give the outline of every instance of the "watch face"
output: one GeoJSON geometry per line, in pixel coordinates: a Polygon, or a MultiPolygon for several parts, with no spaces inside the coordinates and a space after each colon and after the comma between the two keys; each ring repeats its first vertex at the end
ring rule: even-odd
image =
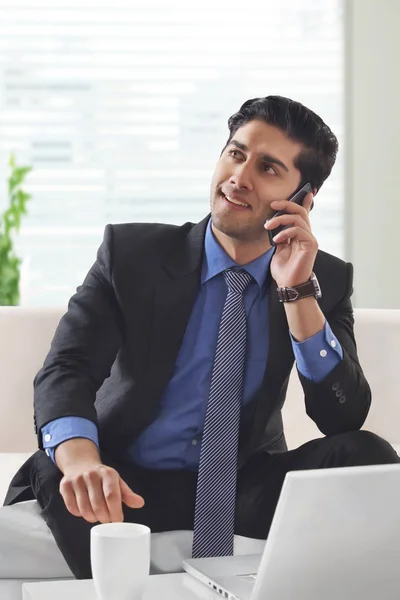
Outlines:
{"type": "Polygon", "coordinates": [[[314,272],[311,276],[311,281],[313,282],[315,291],[316,298],[318,299],[322,297],[322,294],[320,286],[317,278],[314,272]]]}

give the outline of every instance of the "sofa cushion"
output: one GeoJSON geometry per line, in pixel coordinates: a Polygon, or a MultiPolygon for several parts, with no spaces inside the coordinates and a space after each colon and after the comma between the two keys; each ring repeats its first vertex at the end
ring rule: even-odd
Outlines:
{"type": "MultiPolygon", "coordinates": [[[[23,578],[42,579],[69,578],[73,576],[69,568],[55,542],[50,530],[41,516],[41,509],[36,501],[28,501],[0,508],[0,579],[7,578],[23,578]]],[[[182,560],[191,555],[192,539],[193,535],[192,531],[172,531],[151,534],[151,570],[152,574],[178,572],[182,571],[182,560]]],[[[261,553],[266,542],[235,535],[234,553],[238,554],[261,553]]]]}
{"type": "MultiPolygon", "coordinates": [[[[0,452],[34,452],[37,446],[33,425],[33,379],[46,357],[57,325],[65,308],[0,307],[0,399],[0,452]]],[[[373,403],[364,428],[384,437],[393,444],[400,443],[400,403],[396,400],[400,383],[400,370],[397,366],[398,349],[400,342],[400,310],[378,309],[355,309],[355,331],[360,361],[372,389],[373,403]]],[[[289,383],[287,399],[283,411],[286,437],[290,450],[321,435],[313,422],[305,413],[303,394],[295,369],[289,383]]]]}

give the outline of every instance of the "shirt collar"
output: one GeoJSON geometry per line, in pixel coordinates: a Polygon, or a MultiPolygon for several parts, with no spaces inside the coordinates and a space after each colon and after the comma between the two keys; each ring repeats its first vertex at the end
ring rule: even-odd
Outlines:
{"type": "Polygon", "coordinates": [[[202,268],[201,283],[203,284],[220,273],[229,268],[241,266],[255,279],[261,290],[265,284],[269,271],[270,262],[275,250],[274,246],[259,257],[245,265],[238,265],[225,251],[220,245],[216,239],[212,231],[210,218],[207,226],[204,245],[205,247],[204,258],[202,268]]]}

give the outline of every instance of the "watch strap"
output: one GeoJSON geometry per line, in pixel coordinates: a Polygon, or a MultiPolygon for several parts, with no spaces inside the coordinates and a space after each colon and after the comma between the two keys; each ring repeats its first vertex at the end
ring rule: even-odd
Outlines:
{"type": "Polygon", "coordinates": [[[318,297],[317,290],[314,282],[311,278],[310,280],[304,283],[297,286],[289,287],[278,287],[277,290],[278,294],[278,298],[280,302],[292,302],[303,298],[310,297],[318,297]]]}

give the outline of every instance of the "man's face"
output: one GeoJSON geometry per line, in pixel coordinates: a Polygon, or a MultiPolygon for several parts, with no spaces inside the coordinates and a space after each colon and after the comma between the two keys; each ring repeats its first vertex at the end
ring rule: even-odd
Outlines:
{"type": "Polygon", "coordinates": [[[301,176],[300,171],[294,167],[294,160],[302,149],[302,145],[289,139],[281,130],[260,120],[252,120],[237,130],[231,141],[224,150],[216,166],[212,180],[210,197],[212,221],[215,228],[238,241],[258,241],[267,237],[267,233],[263,226],[265,222],[275,212],[270,207],[271,202],[288,198],[300,186],[301,176]],[[241,206],[230,202],[227,197],[234,201],[247,205],[241,206]]]}

